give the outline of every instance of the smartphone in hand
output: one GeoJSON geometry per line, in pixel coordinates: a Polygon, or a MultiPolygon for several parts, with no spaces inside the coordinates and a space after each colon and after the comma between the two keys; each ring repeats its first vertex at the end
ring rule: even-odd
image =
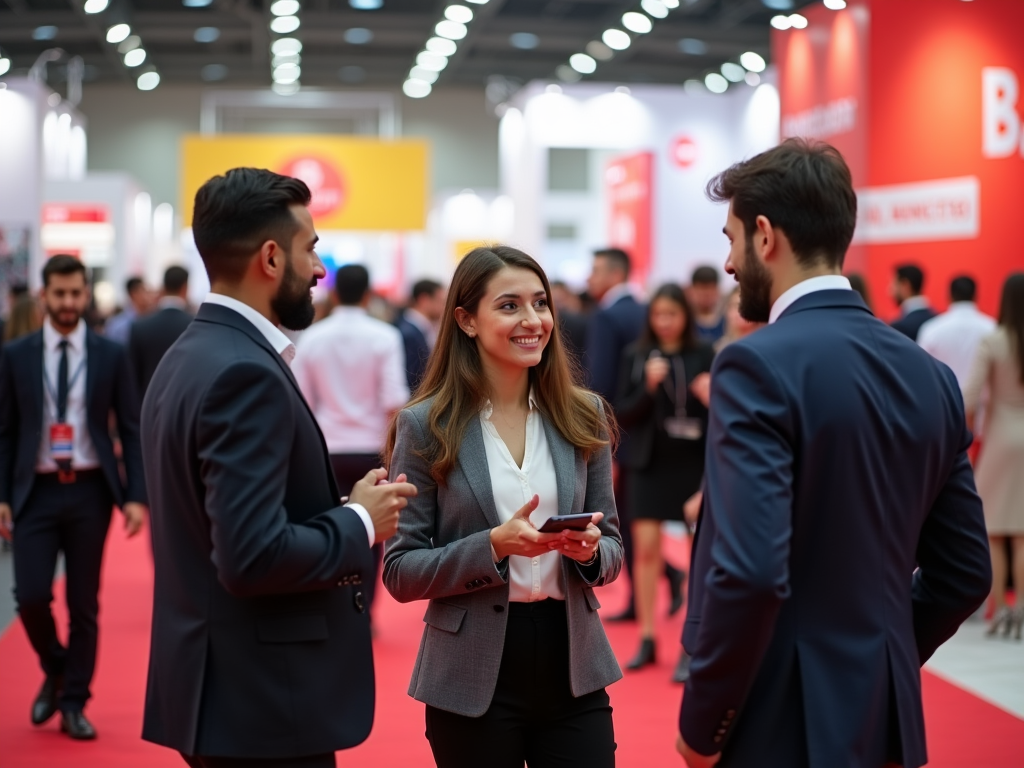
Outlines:
{"type": "Polygon", "coordinates": [[[572,530],[581,531],[585,530],[592,520],[592,515],[589,513],[581,513],[562,516],[552,516],[538,529],[540,533],[556,533],[566,530],[572,530]]]}

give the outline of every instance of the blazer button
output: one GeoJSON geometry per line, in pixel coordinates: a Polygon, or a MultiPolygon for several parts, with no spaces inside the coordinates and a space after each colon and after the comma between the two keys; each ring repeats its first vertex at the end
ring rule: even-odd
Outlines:
{"type": "Polygon", "coordinates": [[[505,611],[505,607],[502,605],[494,605],[493,608],[496,613],[501,613],[505,611]]]}
{"type": "Polygon", "coordinates": [[[472,582],[467,582],[464,587],[468,590],[472,590],[474,587],[474,583],[472,582]]]}
{"type": "Polygon", "coordinates": [[[362,592],[356,592],[353,597],[354,606],[359,613],[365,613],[365,607],[364,600],[362,592]]]}
{"type": "Polygon", "coordinates": [[[492,578],[488,576],[489,577],[484,577],[483,581],[487,584],[491,584],[492,582],[492,578]]]}

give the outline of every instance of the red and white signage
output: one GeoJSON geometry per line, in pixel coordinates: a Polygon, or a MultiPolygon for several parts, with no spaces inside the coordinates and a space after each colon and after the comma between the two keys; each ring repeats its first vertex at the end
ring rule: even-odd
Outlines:
{"type": "Polygon", "coordinates": [[[685,169],[689,168],[694,165],[698,158],[698,148],[696,142],[689,136],[678,136],[672,143],[670,151],[672,160],[676,166],[685,169]]]}
{"type": "Polygon", "coordinates": [[[607,195],[610,204],[609,227],[609,245],[623,249],[630,255],[632,267],[631,281],[643,285],[651,264],[652,224],[652,179],[653,155],[649,152],[641,152],[614,159],[608,164],[605,175],[607,195]]]}
{"type": "Polygon", "coordinates": [[[978,237],[980,226],[980,182],[976,176],[862,189],[858,194],[858,222],[854,241],[868,244],[938,241],[972,239],[978,237]]]}
{"type": "Polygon", "coordinates": [[[346,203],[346,191],[342,173],[328,160],[313,156],[302,156],[289,161],[278,171],[283,175],[299,178],[309,187],[312,197],[309,210],[314,220],[334,214],[346,203]]]}

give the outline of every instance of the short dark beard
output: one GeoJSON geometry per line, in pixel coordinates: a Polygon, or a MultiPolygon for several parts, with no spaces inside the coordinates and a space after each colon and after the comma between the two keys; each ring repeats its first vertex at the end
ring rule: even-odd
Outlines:
{"type": "Polygon", "coordinates": [[[65,335],[69,334],[77,328],[83,314],[76,312],[74,321],[69,325],[65,325],[59,322],[57,318],[57,313],[51,312],[47,307],[47,314],[50,320],[51,324],[60,334],[65,335]]]}
{"type": "Polygon", "coordinates": [[[311,325],[315,317],[315,309],[310,291],[316,284],[315,278],[309,283],[302,280],[294,269],[290,252],[286,254],[285,272],[277,293],[271,302],[272,311],[277,315],[279,324],[287,329],[295,331],[304,330],[311,325]]]}
{"type": "Polygon", "coordinates": [[[769,271],[759,260],[754,252],[752,236],[746,240],[744,264],[742,271],[736,269],[736,275],[740,288],[739,314],[747,321],[755,323],[767,323],[770,317],[771,305],[771,291],[773,280],[769,271]]]}

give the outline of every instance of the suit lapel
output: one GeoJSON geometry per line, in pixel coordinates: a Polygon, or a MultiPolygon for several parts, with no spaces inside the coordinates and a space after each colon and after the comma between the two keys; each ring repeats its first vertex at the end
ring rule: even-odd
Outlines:
{"type": "Polygon", "coordinates": [[[33,422],[42,426],[43,420],[44,395],[43,397],[44,383],[43,379],[44,373],[44,359],[43,336],[42,331],[37,331],[30,348],[31,361],[30,370],[30,400],[29,404],[32,410],[33,422]]]}
{"type": "Polygon", "coordinates": [[[459,450],[459,464],[476,498],[480,508],[490,525],[495,527],[501,524],[496,510],[484,443],[482,427],[478,418],[473,418],[468,425],[459,450]]]}
{"type": "Polygon", "coordinates": [[[86,413],[90,412],[96,384],[96,378],[102,367],[98,359],[99,355],[99,345],[96,338],[91,331],[87,330],[85,340],[85,377],[86,381],[85,396],[86,413]]]}
{"type": "Polygon", "coordinates": [[[547,419],[541,416],[542,422],[555,468],[558,499],[558,514],[564,516],[572,513],[575,492],[578,485],[576,475],[576,451],[547,419]]]}

